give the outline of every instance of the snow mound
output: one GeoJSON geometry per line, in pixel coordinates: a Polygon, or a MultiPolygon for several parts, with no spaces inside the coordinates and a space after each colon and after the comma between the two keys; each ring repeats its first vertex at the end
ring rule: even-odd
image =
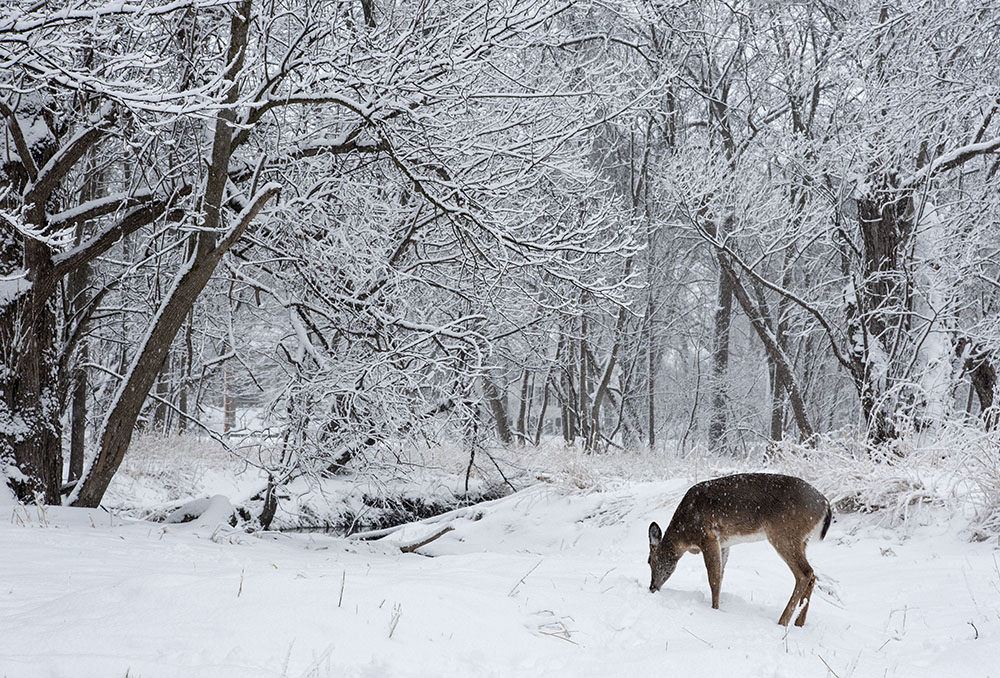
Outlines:
{"type": "Polygon", "coordinates": [[[198,525],[213,526],[232,521],[235,509],[227,497],[219,494],[190,501],[169,514],[163,522],[172,524],[193,522],[198,525]]]}

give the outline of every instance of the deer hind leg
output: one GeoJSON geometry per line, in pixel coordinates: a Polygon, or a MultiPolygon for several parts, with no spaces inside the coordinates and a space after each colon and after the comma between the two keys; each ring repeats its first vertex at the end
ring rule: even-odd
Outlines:
{"type": "Polygon", "coordinates": [[[796,625],[801,627],[804,623],[809,602],[815,581],[814,571],[805,557],[805,541],[797,540],[789,543],[782,541],[772,543],[776,550],[792,571],[796,581],[791,597],[780,617],[778,623],[783,626],[788,625],[797,607],[801,604],[804,604],[796,620],[796,625]]]}
{"type": "Polygon", "coordinates": [[[712,609],[719,609],[719,604],[721,591],[722,569],[723,562],[722,553],[723,549],[720,549],[720,545],[717,539],[708,539],[702,546],[703,555],[707,571],[712,598],[712,609]]]}
{"type": "Polygon", "coordinates": [[[810,600],[816,580],[814,573],[809,578],[806,588],[802,598],[802,608],[794,623],[799,627],[803,626],[805,622],[810,600]]]}

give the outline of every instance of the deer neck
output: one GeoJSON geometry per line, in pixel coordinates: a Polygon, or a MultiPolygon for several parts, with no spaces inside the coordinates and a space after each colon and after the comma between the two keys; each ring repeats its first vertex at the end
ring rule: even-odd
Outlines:
{"type": "Polygon", "coordinates": [[[676,560],[685,552],[689,550],[690,545],[672,524],[664,534],[659,547],[662,555],[667,556],[671,556],[676,560]]]}

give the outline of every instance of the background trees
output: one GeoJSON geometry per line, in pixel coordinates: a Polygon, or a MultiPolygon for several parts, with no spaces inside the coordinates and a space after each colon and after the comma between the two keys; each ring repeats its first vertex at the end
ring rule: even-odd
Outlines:
{"type": "Polygon", "coordinates": [[[402,8],[374,2],[192,0],[145,7],[84,1],[61,11],[24,3],[0,18],[0,110],[3,120],[0,262],[0,454],[19,497],[58,501],[63,480],[77,480],[71,502],[97,505],[139,426],[165,431],[204,425],[224,437],[249,422],[269,440],[260,464],[276,485],[297,474],[335,472],[400,455],[401,441],[425,434],[474,446],[486,435],[508,445],[558,438],[590,449],[708,445],[733,451],[855,426],[876,445],[968,415],[984,427],[996,426],[998,122],[996,9],[912,1],[880,5],[688,2],[679,5],[528,1],[420,3],[402,8]]]}

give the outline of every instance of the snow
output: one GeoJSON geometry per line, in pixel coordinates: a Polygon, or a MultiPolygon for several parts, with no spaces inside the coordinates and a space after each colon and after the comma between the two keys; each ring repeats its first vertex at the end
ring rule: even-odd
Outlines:
{"type": "Polygon", "coordinates": [[[949,240],[946,233],[943,210],[926,198],[919,207],[919,226],[913,238],[912,253],[913,276],[920,292],[914,295],[913,304],[915,315],[913,331],[921,338],[916,350],[916,375],[926,404],[922,416],[931,422],[945,421],[953,383],[954,368],[952,364],[955,354],[952,338],[955,324],[949,310],[955,303],[953,299],[956,282],[948,272],[951,267],[941,266],[947,255],[949,240]]]}
{"type": "Polygon", "coordinates": [[[30,290],[32,283],[26,279],[26,271],[20,270],[11,276],[0,277],[0,305],[5,305],[10,303],[18,297],[30,290]]]}
{"type": "Polygon", "coordinates": [[[234,508],[227,497],[220,495],[196,499],[171,512],[163,521],[168,524],[176,524],[194,521],[198,524],[212,527],[222,524],[227,523],[234,512],[234,508]]]}
{"type": "Polygon", "coordinates": [[[248,535],[202,517],[193,523],[167,525],[124,519],[100,510],[8,506],[0,527],[0,639],[0,675],[12,678],[160,677],[493,676],[609,676],[628,675],[825,676],[895,676],[986,675],[1000,655],[1000,577],[996,542],[965,542],[944,514],[922,524],[886,529],[873,516],[838,515],[825,541],[810,545],[809,556],[821,579],[804,628],[781,628],[775,622],[792,590],[792,575],[766,542],[734,546],[726,571],[720,610],[712,610],[703,563],[699,556],[686,555],[661,593],[648,593],[647,528],[651,519],[665,524],[691,479],[616,482],[602,491],[579,489],[569,483],[541,483],[484,507],[451,521],[453,530],[416,552],[404,555],[397,546],[418,541],[440,526],[411,526],[380,541],[365,542],[317,534],[248,535]]]}

